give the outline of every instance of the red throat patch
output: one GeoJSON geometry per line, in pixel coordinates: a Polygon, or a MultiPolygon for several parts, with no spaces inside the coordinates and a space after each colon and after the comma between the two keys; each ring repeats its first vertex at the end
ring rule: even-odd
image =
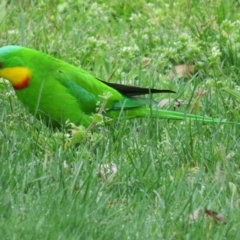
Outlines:
{"type": "Polygon", "coordinates": [[[13,88],[16,90],[20,90],[25,88],[28,87],[30,79],[29,77],[25,77],[27,78],[23,79],[23,81],[15,85],[13,85],[13,88]]]}

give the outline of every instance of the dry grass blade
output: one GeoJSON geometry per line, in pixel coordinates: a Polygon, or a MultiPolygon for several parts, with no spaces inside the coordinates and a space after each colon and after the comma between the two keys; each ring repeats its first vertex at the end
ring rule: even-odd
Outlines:
{"type": "Polygon", "coordinates": [[[178,65],[174,66],[172,70],[169,72],[168,77],[172,79],[172,78],[176,77],[180,78],[184,77],[188,78],[191,77],[191,76],[194,72],[195,71],[194,66],[185,64],[181,64],[183,65],[178,65]]]}
{"type": "Polygon", "coordinates": [[[213,219],[218,223],[226,224],[227,223],[223,215],[217,212],[207,209],[205,209],[204,214],[205,212],[205,216],[206,216],[213,219]]]}

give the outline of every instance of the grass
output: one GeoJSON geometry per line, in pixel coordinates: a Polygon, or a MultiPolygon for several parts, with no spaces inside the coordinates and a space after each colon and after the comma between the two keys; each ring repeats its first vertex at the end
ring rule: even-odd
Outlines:
{"type": "MultiPolygon", "coordinates": [[[[239,186],[240,182],[239,161],[239,127],[234,124],[209,124],[198,122],[177,122],[164,120],[140,119],[129,121],[120,121],[111,126],[99,126],[87,134],[85,141],[80,143],[78,147],[71,146],[69,137],[65,131],[51,131],[27,112],[18,100],[7,83],[0,82],[0,234],[3,239],[176,239],[238,239],[240,218],[239,201],[240,197],[239,186]],[[116,163],[118,174],[110,181],[99,178],[99,164],[116,163]],[[223,214],[227,223],[224,225],[204,216],[204,208],[223,214]],[[200,208],[199,216],[193,221],[189,221],[189,215],[200,208]]],[[[177,90],[177,94],[171,97],[191,101],[188,105],[180,107],[179,111],[187,111],[191,109],[199,114],[229,119],[235,122],[239,121],[239,104],[237,99],[221,88],[239,89],[239,37],[239,1],[172,1],[168,0],[160,1],[94,1],[12,1],[1,1],[0,28],[0,45],[18,44],[37,49],[85,69],[102,79],[114,82],[177,90]],[[168,80],[168,74],[174,66],[180,64],[193,65],[196,71],[190,79],[186,78],[168,80]],[[208,90],[194,105],[196,89],[208,90]]],[[[156,96],[156,101],[170,97],[167,95],[156,96]]]]}

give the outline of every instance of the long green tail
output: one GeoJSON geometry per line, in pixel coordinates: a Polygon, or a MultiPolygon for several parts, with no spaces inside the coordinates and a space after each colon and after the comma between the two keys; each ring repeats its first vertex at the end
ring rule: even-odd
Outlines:
{"type": "MultiPolygon", "coordinates": [[[[165,110],[161,109],[152,109],[152,116],[155,117],[164,118],[162,119],[180,120],[191,119],[197,121],[207,122],[222,123],[233,123],[223,119],[215,118],[204,116],[197,115],[174,111],[165,110]]],[[[151,111],[150,109],[150,113],[151,115],[151,111]]]]}
{"type": "MultiPolygon", "coordinates": [[[[204,116],[174,111],[160,109],[140,108],[135,108],[137,109],[126,110],[122,111],[122,112],[121,116],[126,119],[130,119],[138,117],[142,117],[151,116],[155,118],[165,119],[174,120],[184,120],[191,119],[195,121],[205,122],[218,123],[223,123],[240,124],[240,123],[228,121],[225,119],[215,118],[204,116]]],[[[119,117],[119,112],[117,111],[109,111],[107,115],[112,118],[116,118],[115,119],[119,117]]]]}

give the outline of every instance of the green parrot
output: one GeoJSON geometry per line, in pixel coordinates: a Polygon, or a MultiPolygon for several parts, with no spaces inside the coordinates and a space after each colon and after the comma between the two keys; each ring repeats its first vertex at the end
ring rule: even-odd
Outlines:
{"type": "Polygon", "coordinates": [[[65,123],[67,120],[77,125],[83,125],[87,127],[92,123],[94,114],[96,114],[101,106],[105,105],[101,115],[110,119],[117,119],[121,117],[124,119],[129,119],[151,115],[151,116],[164,119],[182,120],[187,118],[199,121],[210,122],[226,122],[225,120],[185,113],[158,109],[151,109],[147,100],[135,97],[139,95],[158,93],[174,93],[174,91],[166,90],[151,89],[106,82],[100,80],[84,70],[69,64],[65,62],[38,51],[20,46],[5,46],[0,49],[0,76],[10,82],[13,87],[18,98],[29,110],[33,114],[54,126],[58,127],[65,123]]]}

